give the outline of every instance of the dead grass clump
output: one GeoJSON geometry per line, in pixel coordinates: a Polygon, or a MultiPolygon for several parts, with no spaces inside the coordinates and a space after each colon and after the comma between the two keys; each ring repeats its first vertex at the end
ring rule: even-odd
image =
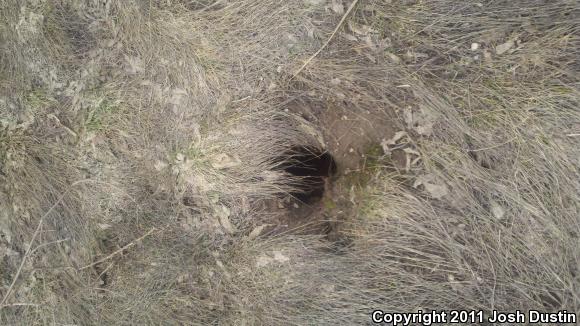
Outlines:
{"type": "Polygon", "coordinates": [[[4,324],[289,324],[360,324],[375,308],[406,313],[421,309],[578,310],[579,212],[578,109],[578,4],[568,1],[483,2],[479,4],[438,1],[360,1],[346,18],[349,1],[237,1],[87,2],[11,1],[2,3],[0,77],[0,321],[4,324]],[[317,208],[321,215],[336,225],[340,247],[321,234],[265,233],[275,214],[262,208],[263,201],[296,191],[299,179],[280,173],[281,155],[298,146],[332,150],[341,174],[350,159],[357,168],[337,179],[317,208]],[[350,135],[333,122],[349,120],[361,121],[350,135]],[[344,16],[344,23],[323,50],[305,64],[324,45],[344,16]],[[402,154],[404,164],[394,167],[394,153],[402,154]]]}

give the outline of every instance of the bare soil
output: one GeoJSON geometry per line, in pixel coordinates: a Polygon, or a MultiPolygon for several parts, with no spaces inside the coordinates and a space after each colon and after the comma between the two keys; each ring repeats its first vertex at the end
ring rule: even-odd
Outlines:
{"type": "MultiPolygon", "coordinates": [[[[393,117],[386,114],[385,110],[360,110],[356,108],[348,108],[348,103],[340,101],[330,102],[323,104],[314,104],[306,105],[294,104],[289,106],[288,110],[292,113],[300,116],[315,125],[322,132],[324,144],[323,148],[331,154],[337,165],[337,173],[331,177],[325,178],[324,195],[320,198],[315,198],[307,203],[290,195],[281,198],[264,201],[264,210],[270,211],[272,218],[268,221],[271,225],[266,233],[276,235],[281,233],[312,234],[323,236],[330,241],[343,241],[341,234],[342,223],[353,216],[356,204],[349,196],[350,189],[346,189],[342,180],[345,175],[356,174],[366,169],[370,153],[379,148],[382,141],[392,138],[397,130],[397,126],[393,117]]],[[[396,151],[391,154],[392,164],[396,167],[404,167],[406,158],[402,151],[396,151]]]]}

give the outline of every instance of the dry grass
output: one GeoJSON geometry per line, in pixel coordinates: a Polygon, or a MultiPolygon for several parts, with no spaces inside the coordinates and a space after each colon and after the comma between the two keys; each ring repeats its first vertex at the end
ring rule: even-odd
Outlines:
{"type": "Polygon", "coordinates": [[[404,312],[420,309],[580,310],[580,206],[579,25],[576,20],[580,9],[576,1],[487,1],[476,3],[449,1],[360,1],[329,43],[325,45],[351,3],[344,3],[342,12],[325,1],[8,1],[0,4],[0,322],[4,325],[76,324],[91,325],[136,324],[247,325],[364,324],[374,308],[404,312]],[[416,160],[407,170],[393,170],[389,154],[374,153],[369,167],[337,180],[336,198],[346,198],[348,215],[340,230],[350,245],[338,251],[324,236],[285,234],[269,237],[252,232],[271,216],[259,203],[291,191],[296,181],[275,171],[281,154],[296,145],[324,147],[324,134],[333,130],[285,110],[295,102],[321,107],[330,103],[362,116],[368,111],[391,118],[394,126],[409,133],[402,141],[416,160]]]}

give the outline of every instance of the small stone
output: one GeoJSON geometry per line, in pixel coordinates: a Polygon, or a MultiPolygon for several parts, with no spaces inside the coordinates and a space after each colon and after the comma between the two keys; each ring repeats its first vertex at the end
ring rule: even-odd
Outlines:
{"type": "Polygon", "coordinates": [[[479,44],[474,42],[474,43],[471,44],[471,51],[475,51],[479,49],[479,44]]]}

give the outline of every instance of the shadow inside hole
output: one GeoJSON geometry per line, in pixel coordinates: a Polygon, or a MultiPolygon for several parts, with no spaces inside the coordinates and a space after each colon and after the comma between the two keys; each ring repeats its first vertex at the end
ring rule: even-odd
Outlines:
{"type": "Polygon", "coordinates": [[[335,161],[331,154],[325,151],[324,152],[312,147],[296,146],[283,155],[284,162],[279,167],[289,174],[300,178],[300,183],[296,185],[298,190],[290,194],[296,199],[306,204],[312,204],[322,199],[327,181],[332,176],[336,173],[337,166],[335,161]]]}

